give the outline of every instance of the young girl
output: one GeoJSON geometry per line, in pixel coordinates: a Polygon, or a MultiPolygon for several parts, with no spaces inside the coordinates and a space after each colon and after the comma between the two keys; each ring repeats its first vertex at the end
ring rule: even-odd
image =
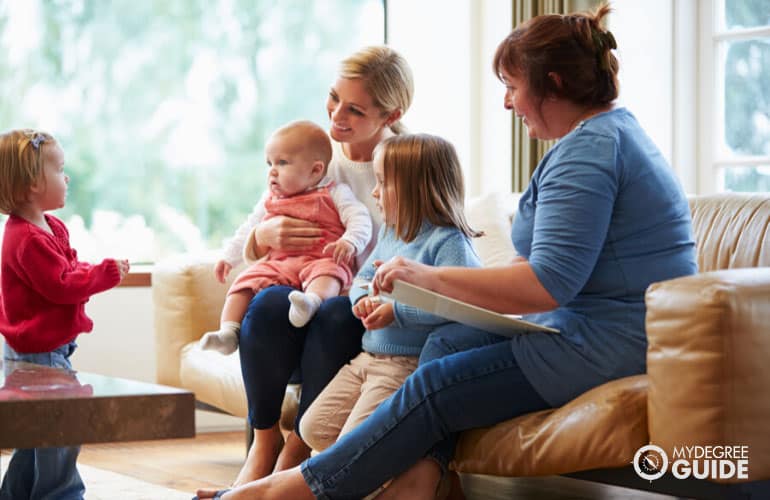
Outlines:
{"type": "Polygon", "coordinates": [[[367,209],[345,184],[334,182],[325,175],[332,153],[330,141],[324,130],[310,121],[296,121],[278,129],[267,142],[268,188],[250,216],[241,226],[228,246],[230,257],[220,260],[215,267],[215,275],[222,283],[234,264],[240,263],[241,251],[252,265],[240,274],[230,289],[222,312],[220,330],[204,334],[200,342],[202,349],[214,349],[228,355],[237,349],[241,322],[251,300],[258,291],[273,285],[284,285],[299,289],[290,293],[288,319],[297,328],[308,323],[324,300],[334,297],[351,285],[353,257],[363,251],[371,238],[372,223],[367,209]],[[257,244],[253,235],[254,229],[261,221],[281,215],[317,223],[323,230],[323,239],[313,247],[296,251],[265,248],[257,244]]]}
{"type": "MultiPolygon", "coordinates": [[[[0,212],[9,215],[3,237],[0,270],[0,330],[6,341],[4,358],[9,361],[23,361],[60,368],[71,369],[69,358],[76,348],[75,339],[79,333],[92,331],[93,323],[85,314],[85,304],[91,295],[115,287],[129,271],[127,260],[106,259],[97,265],[79,262],[75,250],[70,247],[68,231],[62,221],[46,212],[64,207],[69,179],[64,172],[64,158],[62,150],[51,135],[33,130],[14,130],[0,136],[0,212]]],[[[0,498],[82,498],[85,488],[76,468],[76,460],[80,449],[76,447],[21,449],[14,452],[0,490],[0,498]]]]}
{"type": "Polygon", "coordinates": [[[453,145],[438,137],[422,134],[396,136],[385,140],[375,149],[374,164],[376,185],[372,193],[384,221],[376,246],[357,276],[350,294],[354,315],[359,318],[367,329],[362,339],[363,352],[342,368],[312,404],[301,420],[300,429],[302,437],[314,450],[324,450],[370,415],[378,405],[392,394],[416,368],[422,347],[430,331],[449,320],[426,313],[416,308],[370,295],[359,283],[369,283],[374,276],[377,264],[396,256],[406,257],[429,265],[479,267],[480,263],[468,238],[481,235],[469,227],[463,214],[464,190],[461,170],[453,145]]]}

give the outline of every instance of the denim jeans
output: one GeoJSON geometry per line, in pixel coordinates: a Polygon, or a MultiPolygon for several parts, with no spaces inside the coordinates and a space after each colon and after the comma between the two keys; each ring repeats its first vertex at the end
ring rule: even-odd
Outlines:
{"type": "Polygon", "coordinates": [[[304,462],[300,470],[316,498],[340,500],[361,498],[404,471],[423,457],[430,456],[447,461],[454,449],[454,435],[463,430],[491,425],[520,415],[549,407],[528,381],[517,364],[508,339],[459,324],[449,324],[435,330],[428,339],[421,355],[421,365],[395,394],[381,405],[370,417],[328,449],[304,462]]]}
{"type": "Polygon", "coordinates": [[[239,344],[239,353],[248,406],[249,423],[255,429],[266,429],[278,422],[286,386],[291,381],[301,381],[292,376],[298,371],[302,384],[298,415],[295,421],[296,430],[302,416],[313,401],[341,367],[361,351],[361,339],[364,329],[360,321],[353,316],[349,297],[337,297],[324,301],[314,317],[306,326],[299,328],[292,326],[288,320],[289,301],[288,294],[295,289],[285,286],[273,286],[260,291],[252,300],[242,323],[239,344]]]}
{"type": "MultiPolygon", "coordinates": [[[[38,500],[81,500],[86,490],[76,467],[80,446],[73,447],[53,447],[15,450],[11,459],[0,490],[0,500],[19,500],[23,499],[38,500]]],[[[21,361],[59,368],[72,369],[69,359],[76,347],[75,341],[50,352],[29,354],[17,353],[6,344],[5,348],[4,359],[8,361],[21,361]]]]}

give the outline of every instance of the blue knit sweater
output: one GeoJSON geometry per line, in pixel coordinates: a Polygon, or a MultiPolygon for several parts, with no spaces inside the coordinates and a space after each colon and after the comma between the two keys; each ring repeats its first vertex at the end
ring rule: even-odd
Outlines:
{"type": "MultiPolygon", "coordinates": [[[[350,294],[351,303],[354,304],[368,293],[358,285],[363,281],[370,282],[376,272],[372,262],[376,260],[386,261],[395,256],[400,256],[426,264],[437,266],[455,266],[480,267],[480,262],[468,238],[457,227],[440,227],[424,222],[416,238],[407,244],[396,236],[392,228],[382,225],[376,246],[358,273],[350,294]]],[[[445,323],[449,320],[394,301],[394,322],[385,328],[365,331],[362,341],[363,350],[370,353],[407,356],[418,356],[429,333],[438,325],[445,323]]]]}

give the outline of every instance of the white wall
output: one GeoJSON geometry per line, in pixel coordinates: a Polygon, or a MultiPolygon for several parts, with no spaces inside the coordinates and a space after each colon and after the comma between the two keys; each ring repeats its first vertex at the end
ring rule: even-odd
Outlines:
{"type": "Polygon", "coordinates": [[[406,58],[413,70],[415,81],[415,93],[413,105],[404,118],[404,123],[412,132],[425,132],[441,136],[454,143],[464,169],[468,194],[472,196],[483,192],[505,190],[511,185],[511,114],[502,107],[504,88],[491,71],[491,62],[495,47],[511,29],[511,5],[509,0],[423,0],[416,2],[409,0],[388,0],[388,43],[406,58]]]}
{"type": "MultiPolygon", "coordinates": [[[[82,371],[154,383],[156,362],[153,320],[153,307],[150,287],[121,287],[93,296],[86,307],[87,314],[94,320],[94,329],[91,333],[79,336],[77,340],[78,348],[71,360],[75,369],[82,371]]],[[[207,432],[244,429],[244,420],[208,412],[196,411],[196,432],[207,432]]]]}
{"type": "Polygon", "coordinates": [[[620,104],[627,106],[660,149],[676,173],[686,192],[695,194],[698,190],[696,133],[697,65],[696,35],[697,23],[697,0],[624,0],[613,2],[609,25],[619,45],[617,52],[620,64],[620,104]]]}
{"type": "Polygon", "coordinates": [[[610,16],[608,26],[613,33],[618,44],[617,54],[620,65],[620,96],[619,103],[628,107],[671,163],[673,154],[672,132],[673,128],[673,56],[672,52],[673,40],[673,12],[670,0],[626,0],[613,3],[613,11],[610,16]]]}

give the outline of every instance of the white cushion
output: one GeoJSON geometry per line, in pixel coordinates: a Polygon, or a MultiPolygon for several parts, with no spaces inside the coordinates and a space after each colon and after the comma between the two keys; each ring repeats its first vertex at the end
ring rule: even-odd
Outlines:
{"type": "Polygon", "coordinates": [[[473,239],[473,244],[484,266],[488,267],[508,265],[516,255],[510,236],[512,218],[518,205],[519,193],[491,193],[472,198],[466,202],[466,213],[470,226],[476,230],[483,231],[486,235],[473,239]]]}

